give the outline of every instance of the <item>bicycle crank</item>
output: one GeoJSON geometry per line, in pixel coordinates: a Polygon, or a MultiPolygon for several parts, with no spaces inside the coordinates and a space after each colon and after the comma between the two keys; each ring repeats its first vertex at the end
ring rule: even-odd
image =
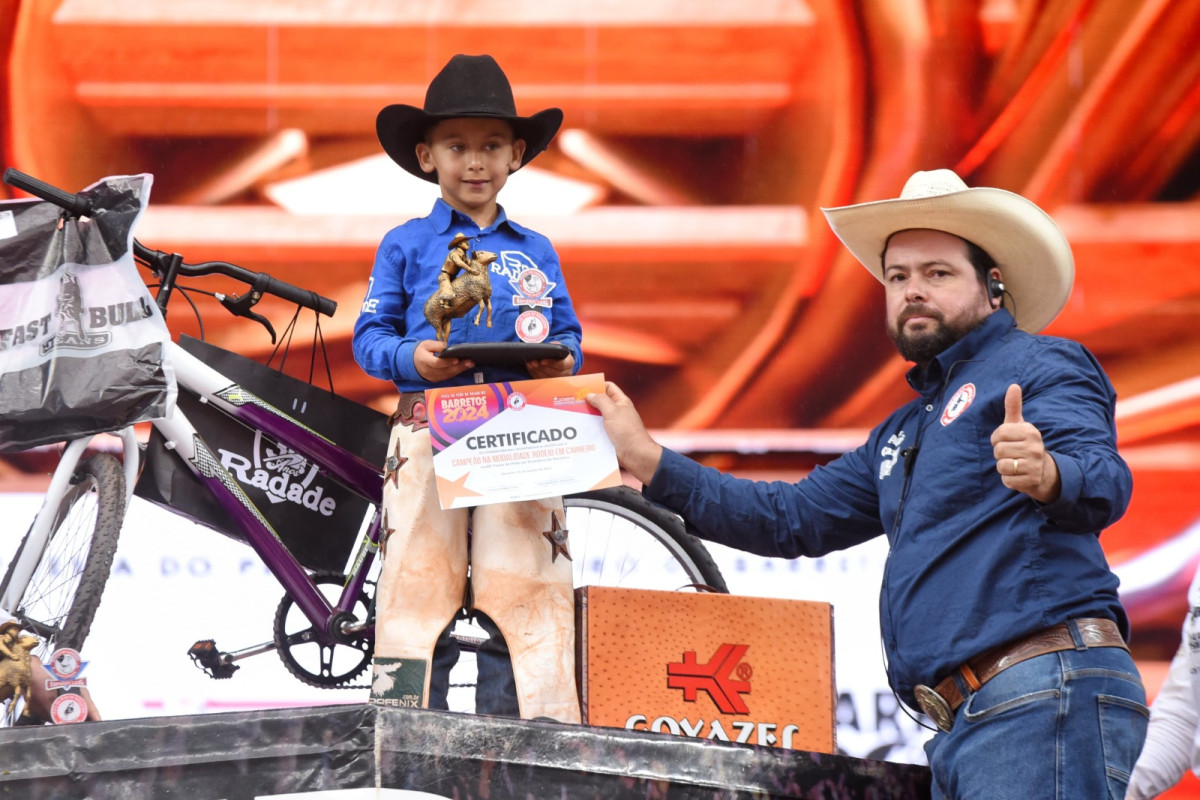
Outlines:
{"type": "MultiPolygon", "coordinates": [[[[342,641],[324,644],[311,623],[295,604],[291,596],[285,596],[278,607],[274,625],[274,642],[281,659],[288,670],[298,679],[307,684],[322,688],[362,688],[361,684],[350,684],[368,668],[373,652],[373,638],[370,634],[352,633],[342,641]]],[[[331,601],[336,600],[345,582],[344,575],[330,572],[317,572],[311,576],[318,589],[326,590],[331,601]]],[[[358,619],[366,619],[370,607],[370,599],[364,590],[356,599],[353,616],[358,619]]]]}

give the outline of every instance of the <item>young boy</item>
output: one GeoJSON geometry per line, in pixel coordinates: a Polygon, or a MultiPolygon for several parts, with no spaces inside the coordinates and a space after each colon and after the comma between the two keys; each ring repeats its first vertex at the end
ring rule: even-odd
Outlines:
{"type": "Polygon", "coordinates": [[[546,238],[509,220],[496,198],[510,175],[545,149],[561,125],[562,111],[550,108],[528,117],[517,116],[508,79],[492,57],[457,55],[430,81],[423,108],[400,104],[385,107],[377,117],[377,134],[385,152],[408,172],[439,184],[441,195],[429,215],[389,230],[380,244],[353,340],[354,357],[368,374],[393,381],[400,392],[385,470],[383,563],[378,590],[372,703],[445,708],[449,670],[458,654],[446,628],[459,608],[470,607],[493,637],[480,649],[476,709],[481,713],[578,722],[580,717],[574,674],[573,584],[570,560],[555,557],[553,535],[565,522],[560,498],[479,506],[473,510],[471,542],[467,543],[468,509],[441,510],[434,481],[424,390],[435,387],[566,376],[576,373],[582,364],[581,333],[554,249],[546,238]],[[425,310],[427,301],[467,265],[468,248],[489,271],[493,302],[487,325],[472,312],[451,322],[449,341],[439,340],[425,310]],[[438,356],[449,343],[561,342],[569,355],[506,366],[438,356]]]}

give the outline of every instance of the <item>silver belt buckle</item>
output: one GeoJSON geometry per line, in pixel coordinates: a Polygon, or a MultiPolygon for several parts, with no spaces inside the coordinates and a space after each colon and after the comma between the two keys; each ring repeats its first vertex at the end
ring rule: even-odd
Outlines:
{"type": "Polygon", "coordinates": [[[950,732],[954,723],[954,716],[947,701],[939,694],[926,685],[919,685],[914,688],[914,692],[917,702],[921,709],[937,726],[942,732],[950,732]]]}

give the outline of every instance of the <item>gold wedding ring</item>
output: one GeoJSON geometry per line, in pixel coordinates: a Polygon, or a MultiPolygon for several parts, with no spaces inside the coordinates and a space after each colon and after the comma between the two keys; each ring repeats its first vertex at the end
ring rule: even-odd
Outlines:
{"type": "Polygon", "coordinates": [[[1019,458],[1012,458],[1013,466],[1013,475],[1017,475],[1019,472],[1019,458]]]}

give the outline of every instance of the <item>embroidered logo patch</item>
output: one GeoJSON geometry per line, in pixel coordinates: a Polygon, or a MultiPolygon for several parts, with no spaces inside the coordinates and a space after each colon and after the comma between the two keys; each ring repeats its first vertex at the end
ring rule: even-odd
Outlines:
{"type": "Polygon", "coordinates": [[[879,479],[882,480],[891,474],[897,461],[900,456],[900,449],[906,437],[905,431],[893,435],[887,440],[887,444],[881,448],[881,460],[879,468],[879,479]]]}
{"type": "Polygon", "coordinates": [[[425,680],[428,664],[425,660],[392,658],[376,656],[374,660],[372,686],[369,700],[370,704],[408,708],[422,708],[425,704],[425,680]]]}
{"type": "Polygon", "coordinates": [[[960,416],[972,403],[976,395],[976,388],[973,383],[967,383],[958,389],[950,399],[943,411],[940,420],[942,426],[948,425],[960,416]]]}
{"type": "Polygon", "coordinates": [[[491,272],[502,276],[509,282],[516,281],[521,273],[528,269],[539,270],[538,265],[524,251],[512,250],[501,250],[497,261],[492,263],[491,272]]]}
{"type": "Polygon", "coordinates": [[[553,307],[553,298],[547,295],[557,284],[548,281],[546,275],[537,268],[528,268],[521,271],[517,277],[509,282],[519,294],[513,294],[512,301],[513,306],[529,306],[545,308],[553,307]]]}
{"type": "Polygon", "coordinates": [[[545,340],[549,333],[549,323],[545,316],[537,311],[527,311],[520,314],[515,323],[515,331],[521,340],[528,343],[539,343],[545,340]]]}

